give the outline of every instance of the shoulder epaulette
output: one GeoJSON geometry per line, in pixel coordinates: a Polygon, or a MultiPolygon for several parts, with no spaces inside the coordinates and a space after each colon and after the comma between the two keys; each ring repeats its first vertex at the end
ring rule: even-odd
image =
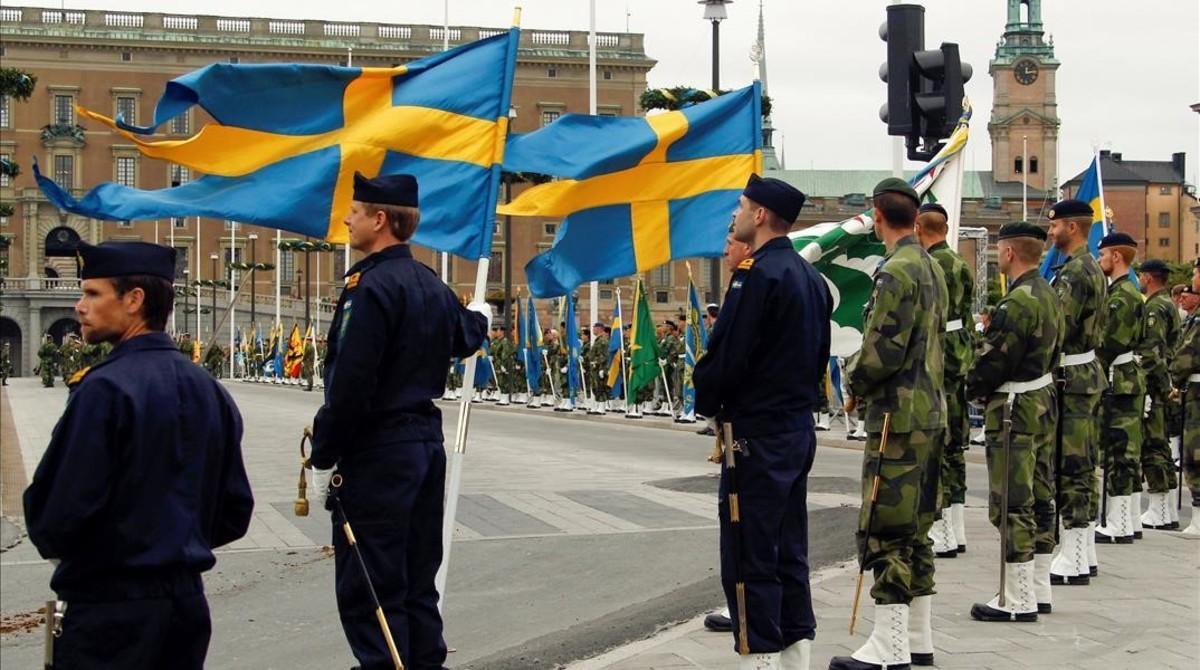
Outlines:
{"type": "Polygon", "coordinates": [[[749,257],[740,262],[737,267],[737,269],[742,270],[749,270],[753,265],[756,259],[749,257]]]}
{"type": "Polygon", "coordinates": [[[92,366],[88,366],[76,371],[66,382],[68,387],[73,387],[79,384],[89,372],[92,366]]]}
{"type": "Polygon", "coordinates": [[[358,271],[346,277],[344,287],[347,290],[354,289],[358,284],[362,274],[362,272],[358,271]]]}

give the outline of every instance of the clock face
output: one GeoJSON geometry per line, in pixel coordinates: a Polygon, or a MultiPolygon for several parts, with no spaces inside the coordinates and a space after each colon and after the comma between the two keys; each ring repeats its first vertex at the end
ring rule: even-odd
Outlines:
{"type": "Polygon", "coordinates": [[[1037,80],[1038,74],[1038,67],[1035,61],[1026,59],[1018,62],[1014,68],[1014,75],[1018,83],[1025,85],[1031,85],[1037,80]]]}

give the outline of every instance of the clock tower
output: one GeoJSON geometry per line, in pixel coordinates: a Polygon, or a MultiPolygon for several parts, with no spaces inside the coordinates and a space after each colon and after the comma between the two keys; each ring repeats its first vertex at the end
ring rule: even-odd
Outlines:
{"type": "Polygon", "coordinates": [[[1057,142],[1060,123],[1057,113],[1055,90],[1056,71],[1060,63],[1054,58],[1053,39],[1045,40],[1040,8],[1041,0],[1007,0],[1007,21],[1002,39],[997,44],[995,55],[989,63],[989,73],[993,79],[993,106],[988,128],[992,146],[992,168],[994,180],[998,182],[1020,182],[1027,175],[1030,188],[1044,191],[1056,189],[1058,185],[1057,142]]]}

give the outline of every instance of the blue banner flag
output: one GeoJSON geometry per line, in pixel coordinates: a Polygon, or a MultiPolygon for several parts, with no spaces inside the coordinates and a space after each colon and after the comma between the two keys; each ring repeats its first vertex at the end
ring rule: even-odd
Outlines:
{"type": "Polygon", "coordinates": [[[148,156],[192,169],[204,176],[186,184],[159,190],[144,190],[112,183],[101,184],[78,199],[33,168],[39,185],[49,200],[62,209],[91,218],[114,220],[153,219],[193,215],[234,220],[346,243],[344,220],[350,208],[355,171],[369,177],[409,172],[418,178],[422,219],[412,242],[472,259],[489,257],[519,32],[515,29],[390,69],[294,64],[213,64],[172,80],[157,103],[152,126],[138,127],[80,108],[80,116],[108,126],[148,156]],[[150,141],[144,138],[194,105],[215,119],[185,140],[150,141]]]}
{"type": "Polygon", "coordinates": [[[527,382],[533,393],[545,392],[549,389],[540,389],[540,381],[542,369],[542,348],[543,340],[536,309],[532,297],[528,297],[526,316],[527,322],[525,330],[526,366],[526,372],[527,382]]]}
{"type": "MultiPolygon", "coordinates": [[[[1089,231],[1088,246],[1090,253],[1097,258],[1099,254],[1099,241],[1111,231],[1106,218],[1102,201],[1102,191],[1103,187],[1098,156],[1094,158],[1084,174],[1075,198],[1089,204],[1093,212],[1093,222],[1089,231]]],[[[1039,273],[1048,280],[1053,279],[1059,269],[1069,257],[1052,245],[1043,260],[1039,273]]]]}
{"type": "Polygon", "coordinates": [[[622,397],[624,385],[624,336],[622,312],[619,289],[616,296],[616,304],[612,324],[612,331],[609,341],[608,364],[608,371],[606,383],[610,390],[609,397],[615,399],[622,397]]]}
{"type": "Polygon", "coordinates": [[[691,269],[689,264],[688,269],[688,301],[684,336],[685,356],[685,366],[683,380],[681,420],[695,420],[695,389],[693,381],[693,373],[696,363],[707,347],[708,333],[702,321],[703,308],[700,301],[697,288],[691,275],[691,269]]]}
{"type": "Polygon", "coordinates": [[[721,256],[729,218],[750,175],[761,171],[761,89],[757,83],[687,108],[650,117],[602,117],[569,113],[541,130],[510,138],[504,156],[505,171],[544,173],[561,179],[530,188],[497,211],[507,215],[563,218],[552,248],[534,257],[524,268],[532,295],[539,297],[563,296],[585,281],[609,279],[648,271],[678,258],[721,256]]]}
{"type": "Polygon", "coordinates": [[[490,341],[485,337],[482,346],[480,350],[475,371],[474,384],[474,388],[481,390],[486,389],[493,377],[493,365],[490,350],[490,341]]]}
{"type": "Polygon", "coordinates": [[[577,320],[574,296],[568,295],[564,298],[567,302],[564,335],[568,354],[567,391],[566,396],[573,401],[577,399],[582,383],[580,362],[581,350],[580,329],[577,320]]]}

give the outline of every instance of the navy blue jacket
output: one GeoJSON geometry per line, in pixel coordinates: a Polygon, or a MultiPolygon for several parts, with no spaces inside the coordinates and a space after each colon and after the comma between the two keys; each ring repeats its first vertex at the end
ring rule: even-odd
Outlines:
{"type": "Polygon", "coordinates": [[[748,437],[794,431],[811,423],[811,412],[817,401],[818,387],[829,361],[831,298],[824,278],[794,250],[788,237],[778,237],[762,245],[735,270],[704,355],[698,360],[693,376],[696,393],[696,413],[733,423],[735,435],[748,437]]]}
{"type": "Polygon", "coordinates": [[[43,557],[61,559],[50,585],[60,593],[116,579],[173,570],[205,571],[216,563],[211,550],[245,535],[254,504],[241,455],[242,421],[236,405],[223,387],[182,354],[166,334],[152,332],[123,342],[71,387],[65,411],[53,431],[51,441],[23,498],[29,536],[43,557]]]}
{"type": "Polygon", "coordinates": [[[485,316],[466,309],[430,268],[413,259],[409,245],[398,244],[377,252],[355,264],[347,274],[336,313],[330,327],[325,364],[325,402],[314,419],[312,464],[326,470],[356,449],[403,441],[442,441],[441,413],[432,401],[444,393],[449,359],[471,355],[481,347],[488,330],[485,316]]]}

